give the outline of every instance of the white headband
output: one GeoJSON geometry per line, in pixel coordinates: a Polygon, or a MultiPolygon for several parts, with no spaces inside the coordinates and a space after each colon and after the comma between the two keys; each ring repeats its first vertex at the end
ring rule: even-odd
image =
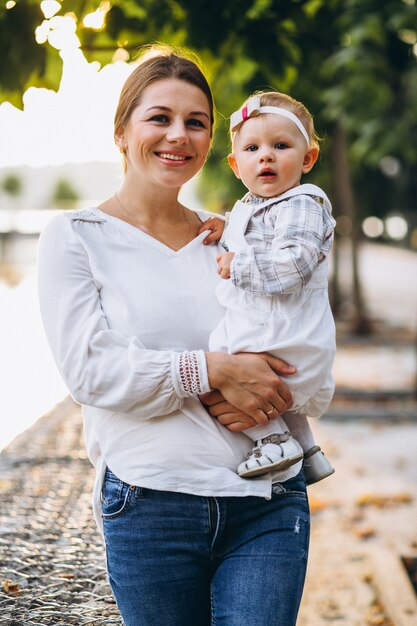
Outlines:
{"type": "Polygon", "coordinates": [[[280,115],[286,117],[295,123],[305,139],[308,147],[310,143],[308,134],[304,126],[297,116],[284,108],[271,106],[261,106],[260,99],[257,95],[248,100],[247,104],[241,109],[232,114],[230,120],[230,130],[232,133],[236,133],[242,123],[251,117],[254,117],[263,114],[270,113],[280,115]]]}

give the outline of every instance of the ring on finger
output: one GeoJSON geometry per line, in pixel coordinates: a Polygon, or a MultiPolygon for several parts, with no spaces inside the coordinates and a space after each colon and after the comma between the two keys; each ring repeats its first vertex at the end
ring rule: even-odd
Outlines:
{"type": "Polygon", "coordinates": [[[267,415],[269,415],[273,413],[275,409],[275,407],[274,406],[270,406],[272,407],[267,411],[266,412],[267,415]]]}

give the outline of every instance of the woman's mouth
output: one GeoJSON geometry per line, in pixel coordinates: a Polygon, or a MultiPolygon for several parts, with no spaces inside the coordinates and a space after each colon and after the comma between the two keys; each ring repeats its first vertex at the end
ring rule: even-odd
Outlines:
{"type": "Polygon", "coordinates": [[[187,154],[182,153],[162,152],[155,152],[155,154],[158,158],[169,161],[177,163],[183,163],[191,159],[191,156],[187,154]]]}

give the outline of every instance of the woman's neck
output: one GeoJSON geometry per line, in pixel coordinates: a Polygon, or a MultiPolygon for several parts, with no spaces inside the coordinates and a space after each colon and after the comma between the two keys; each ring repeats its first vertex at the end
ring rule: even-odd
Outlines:
{"type": "Polygon", "coordinates": [[[132,180],[126,175],[123,183],[116,196],[120,206],[132,218],[145,223],[154,224],[160,222],[174,222],[178,221],[178,212],[183,208],[178,199],[179,189],[173,188],[173,189],[154,186],[142,182],[138,183],[132,180]]]}
{"type": "Polygon", "coordinates": [[[134,184],[126,177],[120,189],[111,197],[100,205],[99,209],[132,225],[174,250],[178,250],[185,246],[198,235],[201,225],[201,221],[196,213],[180,204],[178,197],[179,189],[155,188],[151,190],[149,185],[140,185],[134,184]]]}

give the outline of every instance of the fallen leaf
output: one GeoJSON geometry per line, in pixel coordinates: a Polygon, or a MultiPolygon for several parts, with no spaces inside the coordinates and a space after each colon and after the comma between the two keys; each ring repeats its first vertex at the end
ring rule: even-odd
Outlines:
{"type": "Polygon", "coordinates": [[[18,583],[13,583],[8,579],[6,579],[3,584],[3,588],[7,594],[12,595],[19,595],[21,594],[18,583]]]}
{"type": "Polygon", "coordinates": [[[361,528],[357,528],[355,531],[355,535],[360,539],[364,539],[363,540],[371,538],[375,536],[376,532],[375,528],[371,527],[365,527],[361,528]]]}
{"type": "Polygon", "coordinates": [[[371,493],[367,493],[363,494],[356,499],[356,504],[360,507],[373,506],[379,508],[385,508],[397,506],[401,504],[406,504],[411,503],[413,499],[410,493],[405,492],[401,492],[397,494],[384,495],[380,495],[371,493]]]}
{"type": "Polygon", "coordinates": [[[309,502],[310,510],[311,514],[313,514],[321,511],[332,506],[332,503],[328,501],[321,500],[317,498],[311,497],[309,497],[309,502]]]}
{"type": "Polygon", "coordinates": [[[375,601],[370,608],[368,613],[366,617],[366,626],[393,626],[392,622],[387,616],[381,604],[377,601],[375,601]]]}

